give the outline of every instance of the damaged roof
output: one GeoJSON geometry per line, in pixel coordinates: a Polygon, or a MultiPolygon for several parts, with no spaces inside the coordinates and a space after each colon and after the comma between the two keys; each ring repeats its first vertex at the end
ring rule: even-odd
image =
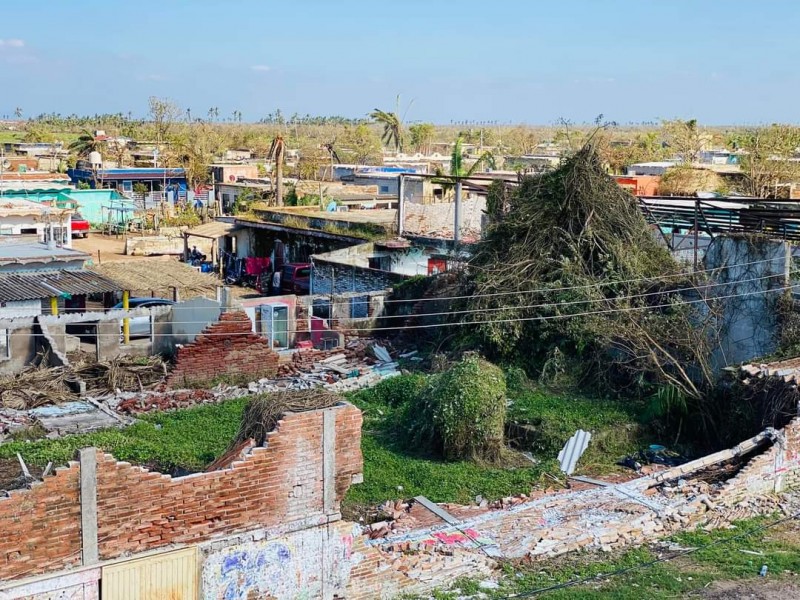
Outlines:
{"type": "Polygon", "coordinates": [[[95,293],[113,292],[123,290],[122,285],[97,273],[83,270],[55,270],[18,273],[0,273],[0,302],[12,302],[62,296],[83,295],[95,293]]]}

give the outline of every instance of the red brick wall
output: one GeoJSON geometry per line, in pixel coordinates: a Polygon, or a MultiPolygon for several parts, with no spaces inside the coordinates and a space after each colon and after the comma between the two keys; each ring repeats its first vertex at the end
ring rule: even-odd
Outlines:
{"type": "Polygon", "coordinates": [[[69,467],[58,468],[53,476],[40,483],[34,484],[31,489],[11,491],[9,498],[0,498],[0,581],[8,579],[35,575],[47,571],[53,571],[81,563],[79,467],[77,463],[70,463],[69,467]]]}
{"type": "MultiPolygon", "coordinates": [[[[98,454],[98,534],[101,559],[115,558],[125,553],[141,552],[176,543],[197,543],[221,535],[227,535],[323,515],[322,444],[323,414],[322,410],[287,414],[269,436],[266,447],[253,448],[243,461],[234,462],[231,469],[197,474],[175,479],[118,461],[106,454],[98,454]]],[[[336,406],[336,455],[337,505],[346,490],[344,480],[361,471],[361,453],[352,451],[350,439],[360,443],[361,412],[351,405],[336,406]],[[340,446],[339,439],[348,441],[340,446]]]]}
{"type": "Polygon", "coordinates": [[[767,494],[797,487],[800,483],[800,418],[795,418],[779,432],[783,437],[782,442],[774,444],[754,457],[732,478],[725,482],[719,497],[728,504],[734,504],[748,495],[767,494]]]}
{"type": "MultiPolygon", "coordinates": [[[[287,414],[269,435],[266,446],[252,448],[241,461],[233,461],[230,468],[175,478],[117,461],[110,455],[97,452],[97,503],[99,556],[103,560],[177,544],[198,543],[212,538],[263,528],[289,525],[299,520],[326,521],[323,503],[323,410],[287,414]]],[[[80,468],[76,462],[67,469],[59,469],[57,474],[28,490],[13,492],[10,498],[0,499],[0,581],[41,574],[79,563],[81,558],[79,482],[80,468]]],[[[354,475],[362,473],[362,458],[360,448],[361,412],[347,403],[333,407],[335,427],[335,512],[354,475]]]]}
{"type": "Polygon", "coordinates": [[[274,377],[277,371],[278,355],[270,348],[267,339],[252,333],[252,323],[245,313],[240,311],[224,313],[218,322],[208,327],[191,343],[179,349],[175,366],[168,379],[168,385],[172,388],[203,385],[225,376],[254,380],[264,377],[274,377]]]}

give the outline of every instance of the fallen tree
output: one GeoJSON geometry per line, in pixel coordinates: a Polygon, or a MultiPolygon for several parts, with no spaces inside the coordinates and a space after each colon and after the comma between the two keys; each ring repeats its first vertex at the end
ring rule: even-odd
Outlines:
{"type": "Polygon", "coordinates": [[[633,198],[606,174],[601,160],[592,146],[587,145],[552,172],[523,179],[517,188],[509,189],[494,183],[487,206],[490,225],[466,270],[461,296],[468,296],[461,322],[475,325],[467,328],[470,343],[476,343],[490,356],[524,366],[528,371],[551,379],[568,372],[584,381],[601,381],[605,388],[648,396],[667,389],[666,400],[700,399],[713,380],[708,362],[710,338],[706,326],[713,324],[714,313],[705,306],[702,314],[689,299],[700,297],[691,280],[658,241],[633,198]]]}

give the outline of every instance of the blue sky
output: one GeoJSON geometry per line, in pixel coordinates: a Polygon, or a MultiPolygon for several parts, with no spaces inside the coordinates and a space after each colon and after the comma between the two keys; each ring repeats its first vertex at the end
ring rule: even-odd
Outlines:
{"type": "Polygon", "coordinates": [[[556,0],[454,1],[438,0],[225,0],[43,0],[10,2],[0,13],[0,116],[12,113],[19,105],[27,116],[52,111],[64,113],[127,112],[144,116],[148,95],[168,96],[200,117],[213,105],[225,116],[238,109],[251,122],[279,108],[285,113],[363,116],[375,107],[393,109],[397,93],[405,104],[414,99],[406,118],[444,123],[466,120],[550,124],[563,117],[576,122],[591,121],[598,114],[622,123],[677,117],[698,119],[706,125],[800,121],[800,3],[796,0],[556,0]]]}

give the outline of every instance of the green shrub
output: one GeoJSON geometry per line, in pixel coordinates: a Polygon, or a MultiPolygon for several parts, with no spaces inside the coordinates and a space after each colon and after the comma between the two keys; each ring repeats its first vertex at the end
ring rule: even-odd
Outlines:
{"type": "Polygon", "coordinates": [[[399,407],[409,403],[416,402],[425,388],[428,380],[427,376],[417,373],[396,376],[382,381],[373,387],[358,393],[357,398],[364,401],[394,407],[399,407]]]}
{"type": "Polygon", "coordinates": [[[413,443],[431,444],[438,448],[446,460],[472,460],[496,463],[500,461],[504,446],[504,429],[506,410],[506,384],[504,374],[500,368],[476,356],[468,356],[445,372],[430,378],[418,401],[409,403],[406,412],[406,421],[413,443]]]}

